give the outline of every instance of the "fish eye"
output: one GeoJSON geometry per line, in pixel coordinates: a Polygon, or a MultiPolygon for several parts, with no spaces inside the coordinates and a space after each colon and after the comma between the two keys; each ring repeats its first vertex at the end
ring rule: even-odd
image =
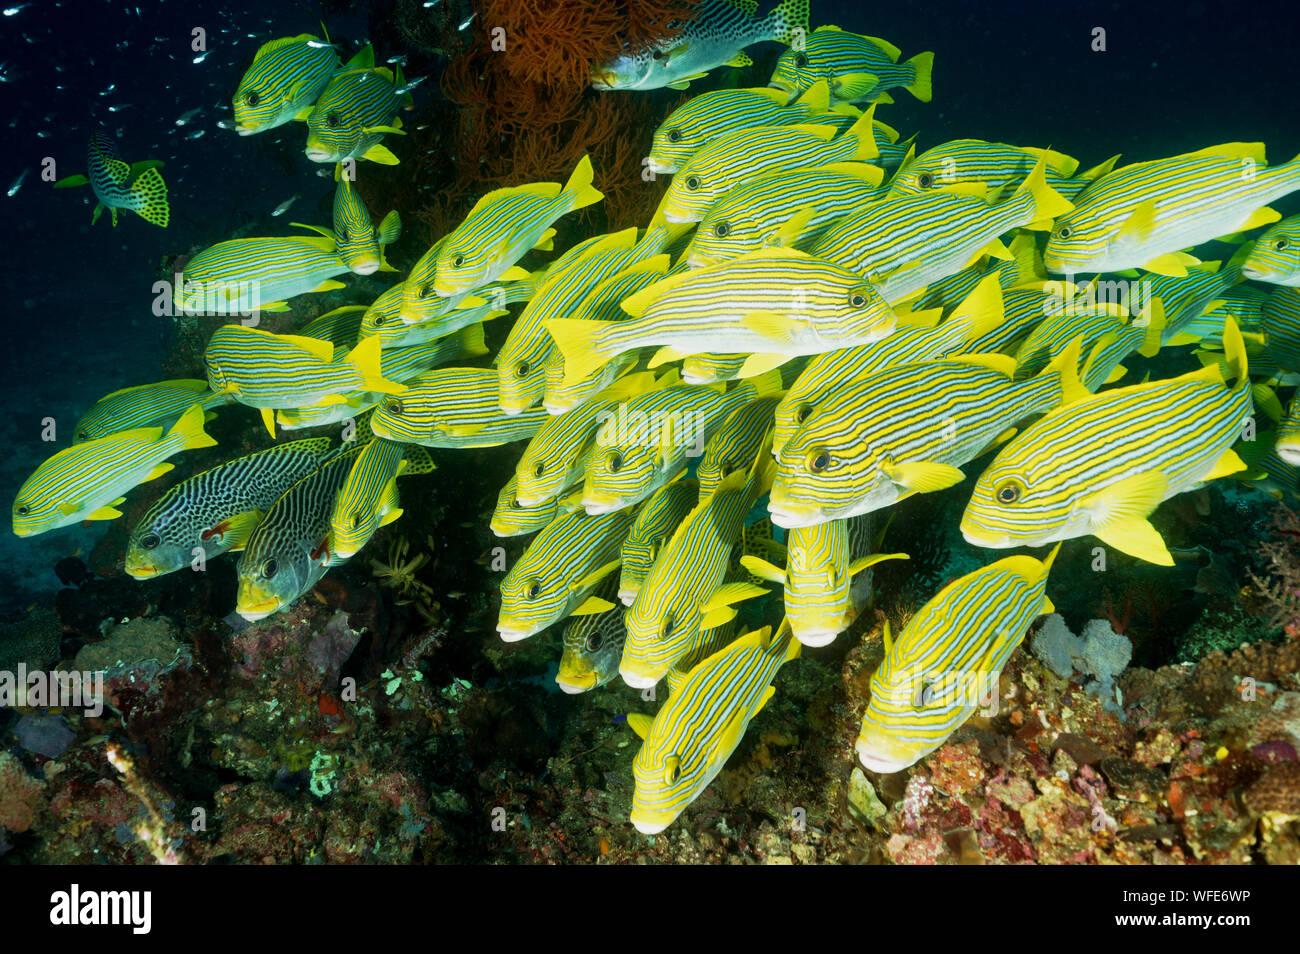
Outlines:
{"type": "Polygon", "coordinates": [[[1003,504],[1011,504],[1016,502],[1020,497],[1022,492],[1020,486],[1013,482],[1009,482],[996,489],[996,497],[999,502],[1003,504]]]}
{"type": "Polygon", "coordinates": [[[855,292],[850,295],[849,302],[852,308],[861,308],[865,306],[867,302],[867,297],[860,292],[855,292]]]}
{"type": "Polygon", "coordinates": [[[918,186],[923,189],[929,189],[933,187],[934,183],[934,176],[930,173],[923,173],[918,176],[918,186]]]}
{"type": "Polygon", "coordinates": [[[1062,226],[1053,231],[1053,237],[1060,239],[1066,239],[1070,238],[1074,231],[1068,226],[1062,226]]]}
{"type": "Polygon", "coordinates": [[[259,92],[255,91],[249,91],[246,95],[246,101],[249,106],[257,106],[260,100],[259,92]]]}
{"type": "Polygon", "coordinates": [[[326,120],[327,124],[332,128],[338,128],[341,122],[338,113],[334,112],[327,113],[326,120]]]}
{"type": "Polygon", "coordinates": [[[608,460],[608,464],[609,470],[613,473],[618,473],[622,468],[624,461],[623,455],[619,451],[615,450],[610,453],[608,460]]]}
{"type": "Polygon", "coordinates": [[[398,415],[403,414],[403,406],[401,401],[394,398],[390,398],[385,402],[384,409],[387,413],[398,415]]]}
{"type": "Polygon", "coordinates": [[[936,693],[934,683],[928,682],[923,685],[917,695],[916,702],[917,707],[928,707],[935,699],[936,693]]]}
{"type": "Polygon", "coordinates": [[[453,260],[453,267],[460,267],[464,265],[465,261],[465,257],[462,255],[457,255],[453,260]]]}
{"type": "Polygon", "coordinates": [[[586,651],[590,652],[594,652],[600,649],[602,642],[602,636],[598,633],[594,632],[587,637],[585,644],[586,651]]]}
{"type": "Polygon", "coordinates": [[[139,543],[140,547],[145,550],[151,550],[157,547],[161,542],[158,534],[154,533],[150,533],[142,537],[139,543]]]}
{"type": "Polygon", "coordinates": [[[809,417],[813,410],[813,405],[809,404],[803,404],[798,407],[795,415],[798,423],[804,423],[809,417]]]}
{"type": "Polygon", "coordinates": [[[507,505],[508,509],[513,510],[517,510],[522,508],[515,497],[511,497],[507,505]]]}
{"type": "Polygon", "coordinates": [[[16,513],[19,515],[26,515],[30,512],[30,508],[26,505],[22,505],[16,508],[16,513]]]}
{"type": "Polygon", "coordinates": [[[386,318],[382,315],[377,315],[374,322],[377,327],[385,323],[386,318]]]}
{"type": "Polygon", "coordinates": [[[261,565],[261,576],[266,579],[272,579],[276,574],[278,570],[278,562],[274,559],[268,559],[261,565]]]}
{"type": "Polygon", "coordinates": [[[352,528],[356,529],[360,528],[362,521],[362,515],[359,511],[352,514],[352,528]]]}
{"type": "Polygon", "coordinates": [[[86,441],[90,439],[88,432],[84,431],[80,431],[78,434],[78,440],[86,441]]]}
{"type": "Polygon", "coordinates": [[[519,378],[525,378],[528,374],[530,370],[530,366],[528,362],[524,361],[519,363],[516,368],[516,376],[519,378]]]}
{"type": "Polygon", "coordinates": [[[824,448],[818,448],[811,451],[807,458],[807,467],[810,473],[821,473],[829,469],[831,465],[831,457],[828,451],[824,448]]]}
{"type": "Polygon", "coordinates": [[[1276,250],[1281,251],[1285,251],[1289,246],[1288,240],[1284,238],[1277,239],[1275,246],[1276,250]]]}
{"type": "Polygon", "coordinates": [[[726,462],[721,467],[721,474],[725,477],[733,473],[738,469],[738,465],[734,462],[726,462]]]}
{"type": "Polygon", "coordinates": [[[427,299],[432,292],[432,286],[429,284],[424,284],[420,290],[420,297],[423,299],[427,299]]]}
{"type": "Polygon", "coordinates": [[[545,469],[543,462],[538,462],[533,466],[532,472],[534,477],[539,478],[543,476],[545,469]]]}
{"type": "Polygon", "coordinates": [[[797,68],[803,69],[808,67],[809,63],[809,58],[805,52],[797,52],[794,58],[794,61],[797,68]]]}
{"type": "Polygon", "coordinates": [[[674,785],[680,777],[680,759],[674,755],[666,763],[663,776],[665,784],[670,785],[674,785]]]}
{"type": "Polygon", "coordinates": [[[668,130],[666,137],[669,142],[674,143],[680,142],[682,138],[680,130],[675,128],[668,130]]]}
{"type": "Polygon", "coordinates": [[[527,582],[524,592],[526,598],[530,600],[537,598],[541,590],[541,586],[538,580],[534,579],[527,582]]]}
{"type": "Polygon", "coordinates": [[[725,220],[718,223],[717,224],[714,229],[715,235],[719,238],[725,238],[731,233],[731,225],[725,220]]]}
{"type": "Polygon", "coordinates": [[[687,189],[691,191],[695,191],[699,189],[701,184],[700,177],[693,175],[687,177],[684,184],[687,189]]]}

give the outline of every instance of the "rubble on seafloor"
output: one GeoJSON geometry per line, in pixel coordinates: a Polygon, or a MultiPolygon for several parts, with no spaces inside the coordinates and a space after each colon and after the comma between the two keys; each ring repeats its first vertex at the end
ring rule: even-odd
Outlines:
{"type": "Polygon", "coordinates": [[[444,631],[410,625],[400,645],[381,644],[372,635],[378,611],[338,583],[276,616],[238,629],[210,618],[201,626],[158,613],[103,621],[98,634],[52,665],[104,671],[106,709],[96,717],[69,708],[15,707],[0,726],[0,847],[6,862],[338,863],[343,862],[1085,863],[1154,864],[1300,862],[1300,642],[1267,641],[1158,670],[1131,668],[1114,678],[1114,693],[1095,692],[1096,664],[1050,667],[1025,646],[1003,672],[996,712],[978,713],[937,750],[904,772],[881,777],[856,766],[852,746],[882,646],[867,617],[838,647],[810,651],[778,674],[776,695],[754,722],[725,770],[663,835],[643,837],[627,822],[637,741],[624,722],[628,711],[652,712],[657,703],[618,685],[576,698],[556,692],[546,667],[556,648],[541,637],[507,654],[489,633],[461,635],[470,646],[454,667],[445,664],[444,631]]]}

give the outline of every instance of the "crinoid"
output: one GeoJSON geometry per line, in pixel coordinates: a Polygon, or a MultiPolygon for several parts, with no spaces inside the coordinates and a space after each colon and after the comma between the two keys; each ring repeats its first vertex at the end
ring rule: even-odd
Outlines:
{"type": "Polygon", "coordinates": [[[399,537],[390,546],[387,563],[376,560],[371,561],[373,575],[385,586],[396,590],[398,606],[416,603],[431,604],[434,600],[434,594],[431,588],[417,578],[416,574],[430,559],[426,552],[407,559],[411,543],[407,537],[399,537]]]}

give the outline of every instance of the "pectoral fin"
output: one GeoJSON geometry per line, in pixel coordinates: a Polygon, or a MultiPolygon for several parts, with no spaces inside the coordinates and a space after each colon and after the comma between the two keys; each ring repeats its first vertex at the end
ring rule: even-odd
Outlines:
{"type": "Polygon", "coordinates": [[[913,492],[923,493],[939,491],[960,483],[966,477],[960,469],[948,464],[921,461],[883,465],[881,470],[891,481],[913,492]]]}

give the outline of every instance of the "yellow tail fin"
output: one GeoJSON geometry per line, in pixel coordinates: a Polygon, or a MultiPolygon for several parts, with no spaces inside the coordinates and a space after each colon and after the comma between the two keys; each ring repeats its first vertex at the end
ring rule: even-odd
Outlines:
{"type": "Polygon", "coordinates": [[[1031,229],[1047,230],[1049,221],[1067,213],[1074,208],[1072,204],[1047,184],[1045,175],[1048,156],[1042,155],[1039,159],[1030,174],[1017,190],[1013,199],[1025,193],[1031,195],[1033,201],[1032,222],[1024,227],[1031,229]]]}
{"type": "Polygon", "coordinates": [[[184,449],[192,449],[215,446],[219,443],[204,431],[205,413],[202,404],[196,403],[188,408],[168,433],[167,437],[184,436],[184,449]]]}
{"type": "Polygon", "coordinates": [[[914,69],[915,77],[912,83],[905,88],[919,101],[927,103],[931,101],[932,95],[932,76],[934,53],[928,51],[917,54],[905,62],[904,66],[910,66],[914,69]]]}
{"type": "Polygon", "coordinates": [[[567,387],[578,384],[605,365],[613,355],[604,354],[599,349],[598,337],[603,325],[611,323],[574,319],[553,319],[543,322],[543,326],[550,333],[561,353],[565,363],[563,385],[567,387]]]}
{"type": "Polygon", "coordinates": [[[573,172],[565,186],[563,192],[572,196],[570,211],[580,209],[595,204],[603,199],[605,195],[593,187],[594,172],[589,155],[584,155],[573,172]]]}

